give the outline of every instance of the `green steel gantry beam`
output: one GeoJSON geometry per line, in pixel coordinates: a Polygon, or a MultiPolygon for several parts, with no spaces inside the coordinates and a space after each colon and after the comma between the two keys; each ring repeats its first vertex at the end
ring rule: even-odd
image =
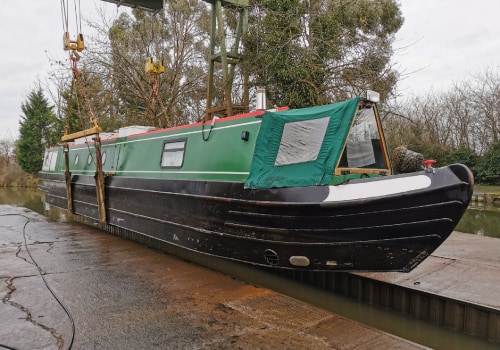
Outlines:
{"type": "Polygon", "coordinates": [[[212,15],[210,39],[210,51],[207,84],[207,106],[205,120],[211,119],[214,115],[226,116],[246,111],[249,105],[248,96],[248,75],[245,71],[243,74],[243,88],[242,105],[233,104],[232,96],[233,85],[235,69],[235,65],[241,62],[242,56],[240,49],[240,45],[243,34],[246,30],[248,25],[248,0],[204,0],[212,4],[212,15]],[[224,25],[223,10],[225,6],[237,11],[238,21],[232,45],[232,49],[228,52],[224,25]],[[222,73],[223,95],[223,101],[222,105],[216,106],[212,106],[215,96],[215,84],[214,79],[216,62],[220,63],[222,73]],[[219,52],[214,52],[217,45],[219,48],[219,52]]]}
{"type": "MultiPolygon", "coordinates": [[[[248,24],[248,12],[249,0],[202,0],[211,4],[212,10],[209,61],[207,83],[207,95],[205,120],[211,119],[214,115],[225,116],[247,111],[249,104],[248,73],[243,65],[242,67],[243,93],[241,104],[237,105],[233,103],[232,96],[235,68],[236,64],[241,63],[243,57],[240,51],[242,36],[246,32],[248,24]],[[224,27],[224,7],[237,12],[238,21],[232,44],[232,48],[228,52],[226,37],[226,31],[224,27]],[[223,97],[222,105],[214,106],[215,94],[215,75],[216,63],[219,63],[222,71],[223,97]],[[220,52],[215,52],[217,46],[220,52]]],[[[167,0],[102,0],[121,5],[153,11],[158,11],[162,9],[164,4],[167,0]]]]}
{"type": "Polygon", "coordinates": [[[164,0],[101,0],[108,2],[116,4],[118,6],[126,6],[130,7],[137,8],[149,11],[154,11],[154,12],[158,11],[162,9],[164,4],[164,0]]]}

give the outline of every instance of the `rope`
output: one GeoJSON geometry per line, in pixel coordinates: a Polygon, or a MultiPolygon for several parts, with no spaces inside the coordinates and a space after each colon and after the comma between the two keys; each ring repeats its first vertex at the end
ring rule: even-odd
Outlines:
{"type": "MultiPolygon", "coordinates": [[[[71,92],[67,102],[67,113],[65,127],[65,133],[67,136],[70,132],[70,126],[71,110],[73,107],[73,101],[76,100],[76,113],[80,122],[81,129],[85,129],[85,125],[84,118],[81,116],[85,113],[88,113],[92,125],[98,125],[86,90],[85,84],[82,82],[83,74],[78,67],[78,61],[80,60],[80,56],[77,51],[82,51],[78,48],[72,47],[69,56],[70,64],[72,73],[71,92]]],[[[61,0],[61,9],[63,25],[64,34],[69,33],[69,0],[61,0]]],[[[80,36],[82,32],[81,7],[81,0],[73,0],[75,16],[75,23],[80,36]]],[[[90,148],[89,143],[86,143],[94,165],[96,162],[90,148]]]]}
{"type": "MultiPolygon", "coordinates": [[[[89,114],[90,119],[93,125],[96,121],[96,120],[90,101],[86,92],[85,86],[82,82],[82,76],[83,76],[82,72],[78,69],[77,64],[80,58],[77,52],[73,51],[70,53],[71,67],[73,74],[73,82],[80,87],[85,106],[89,114]]],[[[79,116],[81,120],[81,116],[79,112],[79,116]]]]}
{"type": "MultiPolygon", "coordinates": [[[[84,122],[82,116],[82,107],[80,103],[80,99],[78,95],[79,90],[83,90],[80,83],[80,79],[82,75],[81,71],[78,68],[77,63],[79,60],[79,55],[73,52],[70,53],[70,58],[72,73],[73,79],[72,77],[71,92],[71,97],[75,96],[76,98],[77,111],[77,115],[80,121],[81,128],[84,128],[84,122]]],[[[68,127],[69,123],[70,113],[68,113],[68,127]]]]}
{"type": "MultiPolygon", "coordinates": [[[[83,107],[86,107],[86,109],[89,114],[91,123],[94,124],[96,119],[90,102],[86,93],[85,87],[82,82],[82,78],[83,74],[78,68],[77,63],[81,57],[74,51],[70,53],[71,68],[73,74],[72,87],[71,92],[72,92],[71,96],[76,95],[77,113],[82,128],[85,128],[84,124],[84,120],[82,117],[83,111],[83,107]],[[81,92],[81,96],[83,99],[85,106],[81,106],[80,99],[78,95],[79,90],[81,92]]],[[[96,165],[96,160],[93,155],[90,148],[89,142],[86,142],[89,154],[92,158],[92,162],[96,165]]],[[[68,113],[67,120],[68,132],[69,134],[69,119],[70,113],[68,113]]]]}

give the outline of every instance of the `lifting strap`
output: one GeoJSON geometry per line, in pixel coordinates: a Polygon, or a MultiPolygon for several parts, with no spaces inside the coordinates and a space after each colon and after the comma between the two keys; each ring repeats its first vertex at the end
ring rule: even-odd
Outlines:
{"type": "MultiPolygon", "coordinates": [[[[154,124],[156,124],[156,117],[158,117],[156,110],[157,104],[159,104],[162,110],[162,113],[165,114],[166,110],[162,101],[159,95],[159,89],[160,83],[159,76],[165,72],[165,68],[161,59],[154,63],[152,57],[147,57],[145,64],[145,73],[149,75],[151,89],[149,98],[150,102],[149,111],[150,109],[154,124]]],[[[160,127],[166,127],[172,125],[162,125],[162,123],[158,123],[160,127]]]]}
{"type": "Polygon", "coordinates": [[[78,11],[76,0],[74,0],[75,10],[75,16],[76,24],[78,32],[76,39],[71,39],[69,31],[69,14],[68,16],[69,7],[68,0],[61,0],[61,8],[63,24],[63,50],[67,51],[71,50],[80,52],[84,50],[85,46],[84,44],[84,40],[81,28],[80,0],[78,0],[78,11]]]}
{"type": "MultiPolygon", "coordinates": [[[[86,109],[88,111],[92,127],[88,129],[70,134],[69,112],[68,114],[64,134],[61,139],[64,146],[66,188],[68,203],[68,210],[73,212],[72,197],[71,177],[69,157],[69,149],[68,142],[73,141],[78,138],[94,135],[93,139],[95,151],[95,164],[96,170],[94,178],[95,180],[99,219],[102,224],[107,224],[107,220],[105,204],[105,191],[104,176],[102,168],[101,141],[99,134],[102,131],[98,124],[92,109],[91,104],[82,81],[82,73],[78,68],[77,64],[80,59],[79,52],[83,51],[85,46],[81,32],[81,19],[76,4],[76,0],[74,0],[75,6],[75,15],[80,34],[79,33],[76,39],[71,41],[68,28],[68,0],[61,0],[61,7],[63,19],[63,27],[64,31],[63,40],[63,46],[64,50],[71,51],[69,55],[71,64],[72,76],[72,95],[74,94],[77,86],[81,92],[86,109]]],[[[79,116],[81,111],[78,99],[77,98],[79,116]]],[[[78,0],[78,7],[80,7],[80,0],[78,0]]]]}

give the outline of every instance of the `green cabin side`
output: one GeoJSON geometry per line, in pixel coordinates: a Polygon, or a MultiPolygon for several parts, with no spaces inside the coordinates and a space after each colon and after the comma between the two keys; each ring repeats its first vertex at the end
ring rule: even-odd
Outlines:
{"type": "MultiPolygon", "coordinates": [[[[253,155],[256,139],[261,123],[260,112],[250,116],[219,119],[214,124],[211,131],[211,123],[189,125],[177,128],[157,130],[139,134],[101,140],[102,171],[108,176],[117,176],[176,179],[243,181],[248,177],[248,171],[253,155]],[[182,148],[178,147],[182,142],[182,148]]],[[[69,167],[72,175],[94,175],[96,170],[96,154],[93,142],[88,136],[88,142],[69,145],[69,167]]],[[[64,151],[62,145],[46,150],[42,172],[65,173],[64,151]]]]}
{"type": "MultiPolygon", "coordinates": [[[[337,185],[352,179],[390,175],[392,172],[377,106],[362,97],[342,102],[323,106],[265,113],[261,111],[217,120],[212,123],[201,123],[122,136],[118,134],[101,141],[102,170],[107,176],[117,176],[170,179],[228,181],[245,182],[245,187],[250,189],[324,185],[337,185]]],[[[72,175],[94,175],[96,171],[96,154],[93,141],[72,144],[69,148],[69,169],[72,175]]],[[[42,172],[65,173],[64,148],[60,146],[46,151],[42,172]]]]}

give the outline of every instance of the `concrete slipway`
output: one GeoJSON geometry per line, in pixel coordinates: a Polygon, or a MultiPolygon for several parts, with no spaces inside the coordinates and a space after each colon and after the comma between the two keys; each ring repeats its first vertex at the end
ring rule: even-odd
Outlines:
{"type": "MultiPolygon", "coordinates": [[[[0,345],[21,349],[66,349],[70,346],[72,333],[70,320],[44,284],[30,256],[29,251],[57,296],[66,306],[75,321],[74,349],[364,349],[418,349],[422,346],[270,290],[241,282],[209,269],[177,259],[135,243],[77,223],[54,223],[42,216],[22,208],[0,205],[0,298],[0,345]]],[[[500,330],[500,247],[498,240],[454,233],[445,244],[411,273],[295,274],[293,278],[370,303],[462,332],[488,339],[492,347],[498,342],[500,330]]]]}
{"type": "Polygon", "coordinates": [[[351,349],[422,349],[422,346],[344,318],[270,290],[241,282],[219,273],[178,259],[135,243],[77,223],[54,223],[42,216],[22,208],[0,205],[0,299],[0,348],[23,349],[67,349],[71,344],[73,349],[351,349]],[[72,326],[68,316],[50,293],[38,272],[38,267],[56,296],[65,306],[74,320],[75,336],[72,344],[72,326]]]}
{"type": "Polygon", "coordinates": [[[500,347],[500,239],[455,232],[431,256],[409,273],[360,273],[338,274],[311,273],[295,274],[292,278],[359,301],[385,309],[463,334],[487,340],[493,346],[500,347]]]}

